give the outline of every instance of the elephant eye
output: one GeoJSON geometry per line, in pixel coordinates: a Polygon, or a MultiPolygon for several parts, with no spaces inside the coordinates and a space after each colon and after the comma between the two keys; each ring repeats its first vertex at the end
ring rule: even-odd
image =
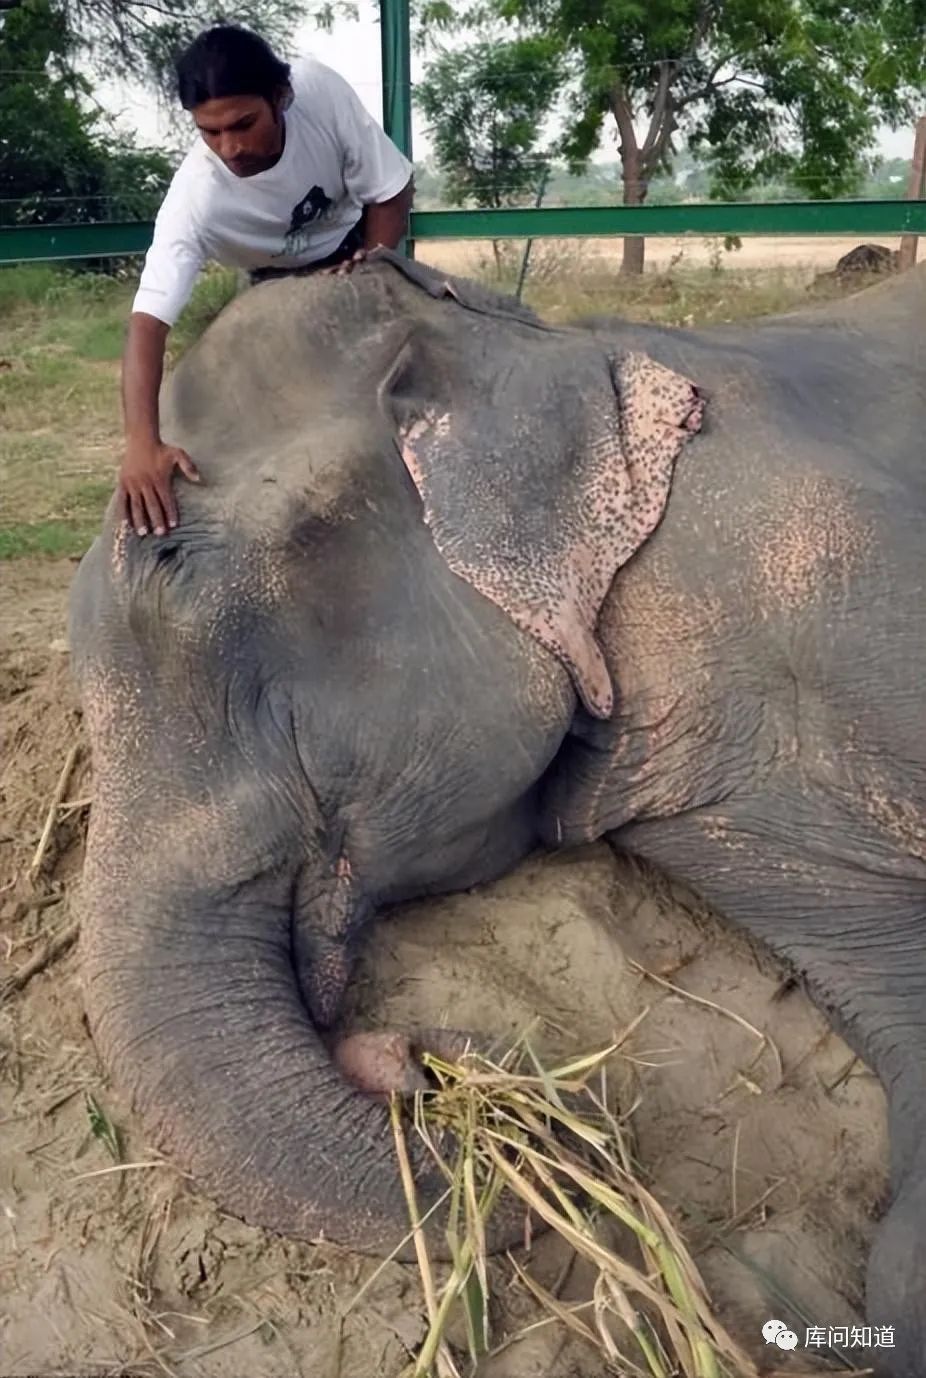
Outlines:
{"type": "Polygon", "coordinates": [[[320,507],[317,495],[306,495],[306,499],[293,514],[289,527],[288,538],[291,545],[302,550],[317,549],[323,541],[339,528],[346,514],[348,495],[344,493],[336,500],[330,500],[320,507]]]}
{"type": "Polygon", "coordinates": [[[157,569],[172,563],[180,553],[181,548],[178,542],[167,542],[159,546],[155,555],[155,562],[157,569]]]}

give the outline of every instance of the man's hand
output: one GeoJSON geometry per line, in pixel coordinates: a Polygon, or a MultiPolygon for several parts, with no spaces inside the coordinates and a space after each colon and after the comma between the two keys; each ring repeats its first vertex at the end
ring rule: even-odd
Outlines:
{"type": "Polygon", "coordinates": [[[339,263],[333,265],[323,270],[323,273],[330,275],[338,275],[343,276],[349,274],[353,268],[366,259],[368,252],[364,249],[359,249],[349,258],[339,263]]]}
{"type": "Polygon", "coordinates": [[[322,271],[328,274],[343,276],[352,272],[353,268],[364,261],[370,252],[379,247],[395,249],[408,231],[408,219],[414,196],[414,181],[411,177],[405,187],[395,196],[384,202],[366,204],[362,215],[363,247],[346,260],[322,271]]]}
{"type": "Polygon", "coordinates": [[[119,490],[122,516],[132,524],[138,536],[145,536],[151,528],[157,535],[164,535],[168,529],[176,526],[179,516],[172,484],[173,471],[178,467],[189,481],[199,482],[199,475],[192,460],[183,449],[160,442],[129,444],[119,475],[119,490]]]}
{"type": "Polygon", "coordinates": [[[122,517],[129,521],[138,535],[143,537],[150,530],[161,536],[178,523],[178,512],[172,485],[173,472],[177,467],[191,481],[198,481],[199,475],[189,455],[183,449],[162,443],[159,436],[159,389],[162,377],[165,346],[169,325],[145,312],[133,312],[130,317],[123,360],[122,386],[126,434],[126,448],[119,476],[118,491],[122,517]]]}

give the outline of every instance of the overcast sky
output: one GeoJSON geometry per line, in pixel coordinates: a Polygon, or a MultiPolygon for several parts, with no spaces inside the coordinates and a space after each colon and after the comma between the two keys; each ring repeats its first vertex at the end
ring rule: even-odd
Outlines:
{"type": "MultiPolygon", "coordinates": [[[[313,22],[305,23],[295,36],[295,50],[310,53],[336,70],[348,80],[377,121],[382,121],[380,46],[380,32],[376,16],[379,8],[371,0],[359,0],[360,22],[339,21],[330,35],[319,31],[313,22]]],[[[137,132],[141,142],[156,143],[166,136],[165,118],[146,93],[122,85],[106,84],[97,87],[97,97],[105,108],[117,114],[122,125],[137,132]]],[[[880,150],[888,156],[912,156],[912,131],[902,130],[896,133],[885,131],[879,141],[880,150]]],[[[431,150],[419,113],[413,109],[413,139],[415,156],[420,159],[431,150]]],[[[617,156],[613,137],[607,137],[595,160],[613,161],[617,156]]],[[[412,82],[421,74],[421,62],[412,54],[412,82]]]]}
{"type": "MultiPolygon", "coordinates": [[[[331,34],[324,33],[311,21],[303,25],[294,38],[295,52],[310,53],[336,70],[348,80],[378,122],[382,123],[380,32],[376,16],[379,8],[370,0],[359,0],[360,22],[339,21],[331,34]]],[[[137,132],[141,141],[155,143],[166,135],[167,127],[163,111],[159,111],[147,92],[124,84],[107,82],[96,86],[95,93],[102,106],[116,115],[123,126],[137,132]]],[[[416,156],[423,156],[428,150],[428,141],[419,116],[415,112],[413,134],[416,156]]],[[[413,81],[420,73],[420,64],[413,56],[413,81]]]]}

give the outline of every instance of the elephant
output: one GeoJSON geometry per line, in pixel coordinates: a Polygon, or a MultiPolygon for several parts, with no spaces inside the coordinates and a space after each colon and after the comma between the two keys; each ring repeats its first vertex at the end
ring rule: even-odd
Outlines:
{"type": "MultiPolygon", "coordinates": [[[[721,917],[778,953],[885,1089],[890,1141],[890,1197],[867,1262],[866,1309],[873,1325],[894,1325],[897,1342],[874,1356],[890,1378],[926,1373],[926,659],[924,270],[792,314],[698,330],[599,319],[560,326],[485,288],[381,249],[346,277],[320,275],[253,286],[227,306],[164,382],[164,432],[194,456],[203,481],[181,485],[181,523],[163,536],[136,537],[113,504],[74,578],[69,614],[72,663],[92,748],[95,792],[82,881],[81,974],[89,1026],[109,1077],[128,1095],[150,1137],[227,1211],[283,1235],[386,1253],[407,1233],[405,1204],[383,1101],[352,1084],[331,1049],[357,946],[375,915],[406,899],[464,889],[504,875],[530,853],[602,839],[691,886],[721,917]]],[[[439,1190],[433,1169],[417,1160],[422,1210],[439,1190]]]]}

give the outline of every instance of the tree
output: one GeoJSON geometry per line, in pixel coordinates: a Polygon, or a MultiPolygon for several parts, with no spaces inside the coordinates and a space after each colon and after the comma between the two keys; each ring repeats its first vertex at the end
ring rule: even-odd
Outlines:
{"type": "Polygon", "coordinates": [[[153,217],[173,170],[170,159],[160,151],[137,148],[131,139],[118,133],[92,104],[90,85],[73,67],[73,37],[63,14],[52,0],[24,0],[0,20],[0,70],[4,74],[0,89],[0,180],[7,205],[5,218],[16,223],[43,223],[153,217]]]}
{"type": "MultiPolygon", "coordinates": [[[[643,205],[654,177],[670,165],[681,133],[709,164],[714,196],[735,197],[763,179],[786,178],[805,195],[822,198],[847,194],[857,185],[878,124],[911,120],[926,88],[926,0],[492,0],[493,16],[515,22],[519,33],[540,35],[559,44],[576,74],[568,85],[569,119],[562,147],[574,168],[584,166],[610,123],[617,134],[625,205],[643,205]]],[[[644,260],[644,240],[631,237],[625,241],[623,272],[641,272],[644,260]]]]}
{"type": "MultiPolygon", "coordinates": [[[[296,24],[304,19],[309,8],[303,0],[235,0],[230,4],[219,0],[49,0],[46,7],[62,26],[67,36],[67,64],[72,73],[88,68],[112,76],[129,77],[167,92],[171,89],[171,61],[175,53],[203,28],[223,20],[256,29],[272,44],[284,45],[296,24]]],[[[33,9],[36,0],[0,0],[0,14],[33,9]]],[[[321,23],[332,5],[322,5],[316,14],[321,23]]],[[[348,4],[342,11],[348,14],[353,7],[348,4]]]]}
{"type": "Polygon", "coordinates": [[[505,41],[489,36],[466,46],[441,52],[416,88],[416,98],[430,126],[436,159],[445,176],[445,192],[456,205],[471,201],[478,207],[499,207],[514,204],[533,191],[549,157],[541,147],[542,124],[563,79],[558,45],[542,36],[531,36],[505,41]]]}
{"type": "MultiPolygon", "coordinates": [[[[416,88],[416,99],[430,126],[436,159],[445,176],[444,190],[451,202],[461,205],[471,202],[481,208],[498,208],[522,203],[526,195],[534,196],[549,174],[549,151],[542,148],[542,126],[562,79],[560,44],[539,34],[506,40],[492,33],[464,47],[447,49],[429,64],[425,77],[416,88]]],[[[501,275],[502,265],[499,242],[492,240],[497,272],[501,275]]]]}
{"type": "MultiPolygon", "coordinates": [[[[164,194],[176,159],[172,152],[141,148],[104,116],[93,100],[92,75],[100,73],[131,78],[167,94],[171,89],[173,55],[203,27],[226,18],[256,28],[281,49],[295,24],[312,9],[301,0],[242,0],[226,5],[209,0],[0,0],[0,181],[4,194],[3,218],[21,223],[153,217],[164,194]]],[[[329,6],[323,5],[315,16],[323,21],[329,6]]]]}

